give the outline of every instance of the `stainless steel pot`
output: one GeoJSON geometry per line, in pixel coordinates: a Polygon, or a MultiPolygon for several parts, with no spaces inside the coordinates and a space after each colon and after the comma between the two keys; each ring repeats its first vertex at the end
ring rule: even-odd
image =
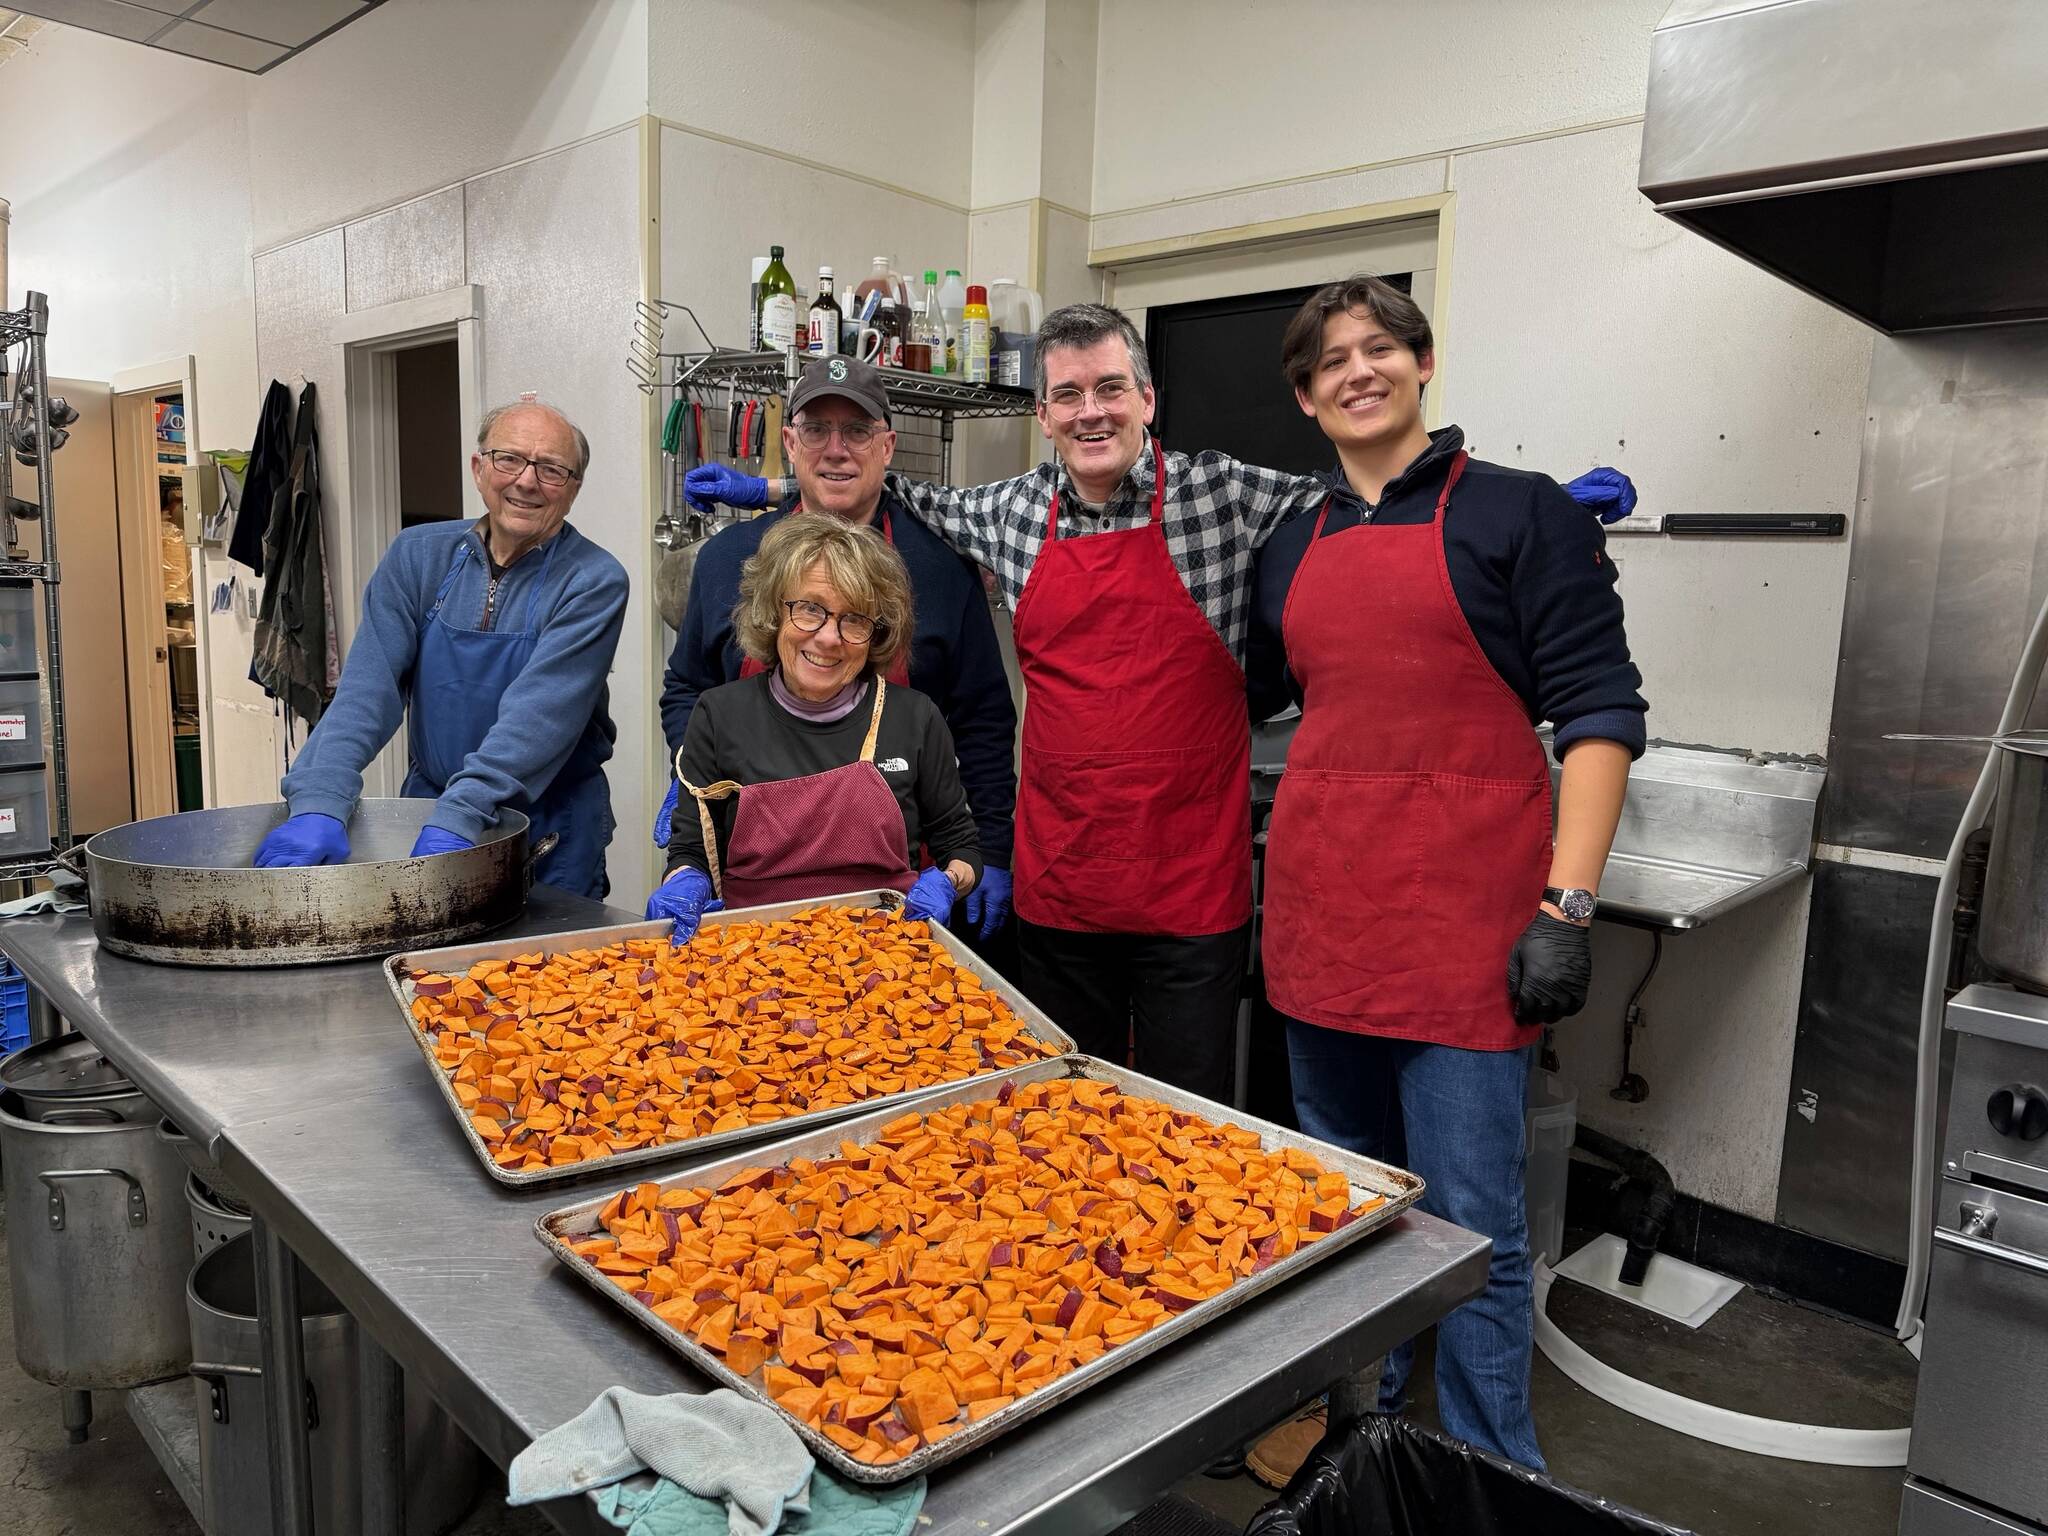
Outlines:
{"type": "Polygon", "coordinates": [[[27,1119],[41,1121],[51,1112],[89,1105],[117,1110],[120,1120],[133,1120],[154,1112],[147,1099],[87,1038],[74,1034],[55,1037],[26,1047],[0,1063],[0,1089],[18,1096],[27,1119]]]}
{"type": "Polygon", "coordinates": [[[125,1118],[119,1105],[84,1101],[32,1114],[17,1094],[0,1092],[0,1164],[9,1216],[8,1244],[17,1357],[25,1373],[69,1391],[135,1386],[183,1373],[189,1358],[189,1337],[181,1298],[191,1255],[182,1163],[155,1136],[156,1112],[125,1118]]]}
{"type": "Polygon", "coordinates": [[[2048,738],[2029,733],[1999,737],[1998,785],[1978,939],[1979,955],[1987,966],[2030,991],[2048,993],[2048,738]]]}
{"type": "MultiPolygon", "coordinates": [[[[186,1291],[200,1452],[202,1524],[207,1530],[259,1536],[272,1530],[252,1239],[244,1235],[218,1247],[193,1268],[186,1291]]],[[[300,1284],[315,1532],[338,1536],[361,1530],[360,1418],[356,1368],[357,1326],[335,1297],[308,1272],[300,1284]]],[[[423,1536],[454,1525],[476,1499],[480,1454],[432,1399],[408,1379],[405,1390],[406,1531],[423,1536]]]]}
{"type": "Polygon", "coordinates": [[[115,953],[158,963],[237,967],[311,964],[458,942],[509,923],[523,911],[535,861],[554,845],[552,836],[530,847],[528,819],[509,809],[475,848],[419,858],[408,855],[435,802],[423,798],[363,799],[349,826],[351,861],[341,865],[268,869],[250,867],[260,842],[286,816],[283,805],[234,807],[177,814],[128,824],[96,835],[65,859],[84,879],[99,944],[115,953]]]}

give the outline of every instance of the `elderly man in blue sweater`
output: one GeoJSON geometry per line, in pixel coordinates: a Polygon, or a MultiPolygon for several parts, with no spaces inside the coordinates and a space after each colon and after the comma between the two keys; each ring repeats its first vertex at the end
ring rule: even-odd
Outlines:
{"type": "Polygon", "coordinates": [[[536,869],[537,878],[593,900],[607,894],[604,853],[614,827],[604,766],[617,734],[608,712],[606,679],[622,627],[629,580],[619,561],[566,524],[590,461],[586,436],[558,410],[530,401],[494,408],[481,420],[470,468],[485,514],[473,522],[433,523],[400,533],[365,587],[362,619],[331,705],[281,784],[290,815],[263,842],[254,861],[261,868],[346,862],[350,853],[347,826],[361,795],[363,769],[406,719],[410,765],[402,793],[437,802],[411,853],[417,857],[469,848],[509,807],[530,817],[535,838],[554,831],[561,840],[536,869]]]}

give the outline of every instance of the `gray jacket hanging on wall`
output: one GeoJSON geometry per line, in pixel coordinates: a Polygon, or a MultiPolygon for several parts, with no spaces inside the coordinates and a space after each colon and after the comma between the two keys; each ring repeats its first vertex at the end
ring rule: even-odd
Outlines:
{"type": "Polygon", "coordinates": [[[274,497],[264,539],[264,583],[255,632],[251,677],[310,725],[317,723],[331,695],[328,671],[328,620],[322,534],[314,383],[308,382],[299,397],[290,466],[274,497]]]}

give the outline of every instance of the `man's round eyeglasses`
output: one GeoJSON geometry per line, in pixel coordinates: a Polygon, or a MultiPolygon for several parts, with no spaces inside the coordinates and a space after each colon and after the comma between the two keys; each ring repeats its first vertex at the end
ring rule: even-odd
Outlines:
{"type": "Polygon", "coordinates": [[[819,604],[806,600],[794,600],[783,603],[793,625],[804,634],[819,633],[828,621],[837,620],[838,635],[846,643],[856,645],[865,644],[885,627],[873,617],[854,612],[835,613],[819,604]]]}
{"type": "Polygon", "coordinates": [[[799,440],[808,450],[816,451],[824,448],[835,433],[850,452],[864,451],[887,426],[883,423],[866,419],[839,424],[817,421],[804,421],[793,424],[799,440]]]}
{"type": "Polygon", "coordinates": [[[1112,411],[1137,396],[1138,392],[1133,384],[1118,378],[1099,382],[1091,391],[1065,385],[1049,391],[1045,399],[1049,414],[1062,421],[1071,420],[1078,416],[1091,396],[1098,409],[1112,411]]]}
{"type": "Polygon", "coordinates": [[[553,461],[532,459],[509,450],[482,450],[481,456],[500,477],[516,480],[530,465],[541,484],[551,487],[558,488],[580,477],[580,472],[553,461]]]}

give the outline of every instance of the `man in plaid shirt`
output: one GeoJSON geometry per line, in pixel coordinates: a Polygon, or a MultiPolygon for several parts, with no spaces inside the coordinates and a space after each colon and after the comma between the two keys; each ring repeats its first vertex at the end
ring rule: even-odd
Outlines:
{"type": "MultiPolygon", "coordinates": [[[[1016,829],[1015,890],[1021,987],[1089,1054],[1122,1063],[1134,1038],[1138,1069],[1215,1100],[1230,1097],[1235,1017],[1247,960],[1250,912],[1249,735],[1243,669],[1254,553],[1283,522],[1329,497],[1327,482],[1244,464],[1223,454],[1165,452],[1147,433],[1156,405],[1144,343],[1124,314],[1102,305],[1075,304],[1049,314],[1037,334],[1037,416],[1060,461],[995,484],[950,488],[891,475],[888,488],[919,518],[996,576],[1014,612],[1017,649],[1027,693],[1016,829]]],[[[691,498],[763,506],[770,484],[712,464],[690,472],[691,498]]],[[[988,868],[981,888],[991,902],[1007,896],[1011,872],[988,868]]]]}

